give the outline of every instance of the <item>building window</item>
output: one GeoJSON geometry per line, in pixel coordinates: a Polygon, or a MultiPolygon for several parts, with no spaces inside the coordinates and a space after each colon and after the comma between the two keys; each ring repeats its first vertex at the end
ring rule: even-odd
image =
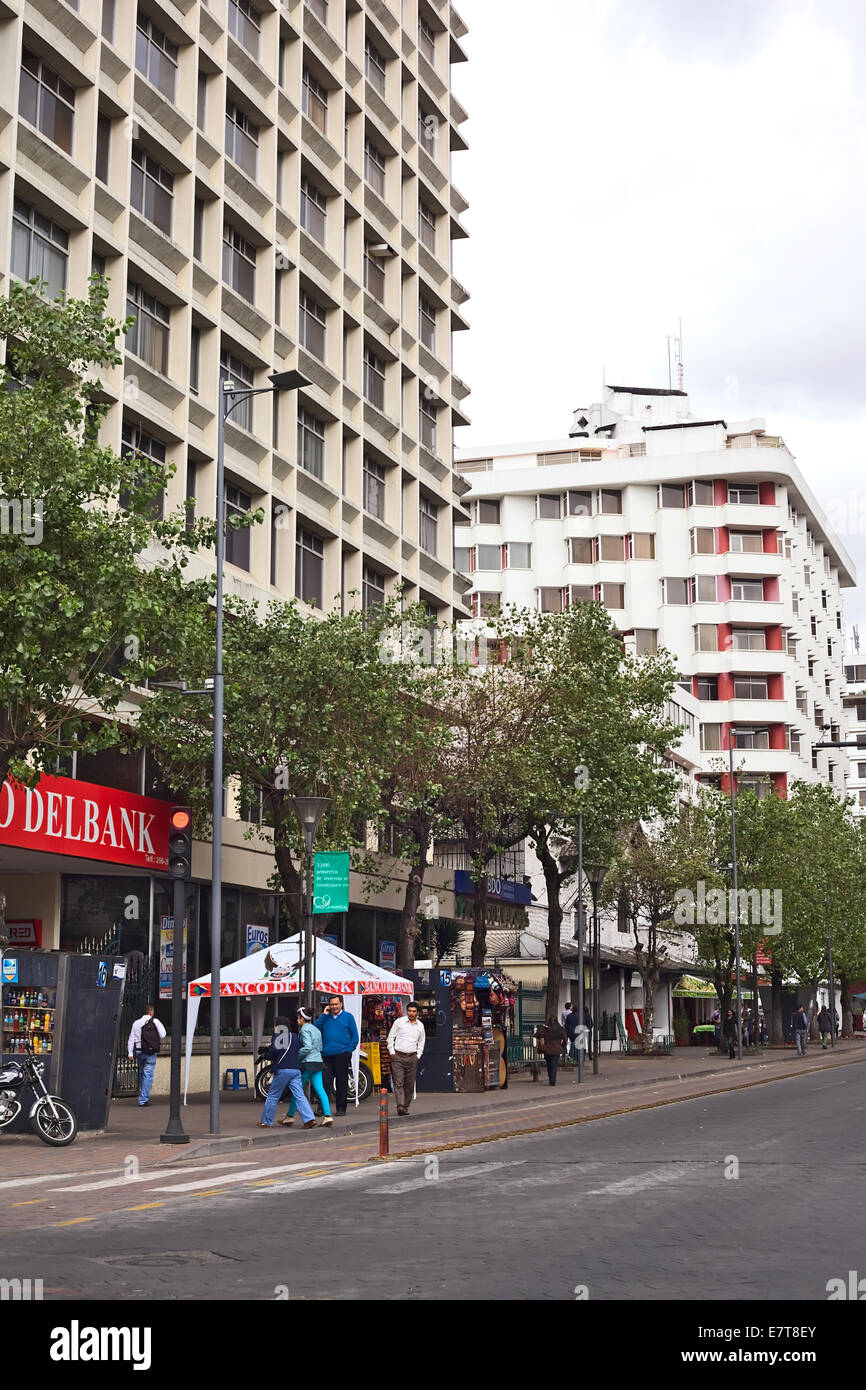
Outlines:
{"type": "Polygon", "coordinates": [[[455,547],[453,552],[454,556],[454,567],[456,571],[467,576],[471,573],[471,548],[467,547],[455,547]]]}
{"type": "Polygon", "coordinates": [[[437,403],[422,395],[419,404],[419,435],[422,445],[435,455],[437,446],[437,403]]]}
{"type": "Polygon", "coordinates": [[[699,677],[697,681],[697,697],[699,700],[718,701],[718,677],[699,677]]]}
{"type": "Polygon", "coordinates": [[[256,248],[241,235],[234,227],[226,225],[223,234],[223,254],[222,279],[244,299],[252,303],[255,297],[256,257],[256,248]]]}
{"type": "Polygon", "coordinates": [[[717,723],[701,723],[700,730],[700,748],[704,751],[720,751],[722,746],[721,739],[721,725],[717,723]]]}
{"type": "Polygon", "coordinates": [[[810,615],[810,629],[812,637],[817,637],[817,619],[815,615],[810,615]]]}
{"type": "Polygon", "coordinates": [[[368,140],[365,143],[364,166],[364,176],[365,180],[372,190],[382,197],[385,195],[386,177],[385,157],[372,141],[368,140]]]}
{"type": "Polygon", "coordinates": [[[659,508],[686,508],[686,490],[683,484],[660,484],[658,502],[659,508]]]}
{"type": "Polygon", "coordinates": [[[168,369],[168,353],[170,309],[149,294],[136,282],[130,281],[128,285],[126,309],[127,315],[133,317],[134,321],[126,335],[125,348],[144,362],[153,370],[165,375],[168,369]]]}
{"type": "Polygon", "coordinates": [[[741,699],[764,700],[768,699],[768,686],[766,677],[734,676],[734,698],[741,699]]]}
{"type": "MultiPolygon", "coordinates": [[[[226,348],[220,352],[220,386],[222,391],[223,383],[230,380],[241,390],[254,387],[254,371],[245,363],[230,353],[226,348]]],[[[253,409],[254,397],[246,396],[239,399],[229,418],[231,422],[251,432],[253,427],[253,409]]]]}
{"type": "Polygon", "coordinates": [[[666,578],[661,580],[662,588],[662,603],[673,605],[687,605],[689,601],[689,584],[686,578],[666,578]]]}
{"type": "Polygon", "coordinates": [[[231,485],[225,484],[225,561],[249,572],[250,566],[250,527],[244,527],[236,529],[229,524],[232,519],[242,517],[252,510],[252,499],[250,495],[231,485]]]}
{"type": "Polygon", "coordinates": [[[298,464],[318,479],[322,479],[324,470],[325,428],[323,422],[302,407],[298,414],[297,437],[298,464]]]}
{"type": "Polygon", "coordinates": [[[540,588],[536,590],[538,611],[559,613],[563,611],[563,590],[559,588],[540,588]]]}
{"type": "Polygon", "coordinates": [[[767,635],[763,627],[733,627],[731,631],[731,647],[736,652],[766,652],[767,646],[767,635]]]}
{"type": "Polygon", "coordinates": [[[770,749],[769,726],[759,726],[755,727],[738,725],[735,735],[735,749],[770,749]]]}
{"type": "Polygon", "coordinates": [[[365,44],[365,75],[375,89],[383,96],[385,95],[386,79],[386,61],[368,38],[365,44]]]}
{"type": "Polygon", "coordinates": [[[133,208],[165,234],[170,237],[171,231],[173,200],[173,175],[139,145],[133,144],[130,200],[133,208]]]}
{"type": "Polygon", "coordinates": [[[427,152],[433,157],[435,150],[435,144],[438,132],[439,122],[437,116],[427,111],[419,105],[418,118],[418,144],[423,148],[427,147],[427,152]]]}
{"type": "Polygon", "coordinates": [[[640,656],[656,655],[658,648],[658,637],[657,630],[649,629],[634,629],[635,654],[640,656]]]}
{"type": "Polygon", "coordinates": [[[755,484],[746,484],[738,483],[728,485],[727,497],[728,503],[737,504],[759,504],[760,500],[759,486],[755,484]]]}
{"type": "Polygon", "coordinates": [[[419,303],[419,317],[420,339],[423,345],[433,354],[436,350],[436,325],[437,313],[436,306],[421,295],[419,303]]]}
{"type": "Polygon", "coordinates": [[[435,557],[437,550],[437,509],[434,503],[422,493],[419,500],[419,541],[421,550],[430,555],[435,557]]]}
{"type": "Polygon", "coordinates": [[[301,183],[300,216],[301,226],[316,240],[324,246],[326,234],[326,220],[327,198],[305,176],[301,183]]]}
{"type": "Polygon", "coordinates": [[[365,399],[378,409],[384,411],[385,403],[385,363],[369,348],[365,346],[363,362],[363,391],[365,399]]]}
{"type": "Polygon", "coordinates": [[[178,49],[154,23],[139,12],[136,35],[135,64],[137,71],[150,81],[171,103],[175,101],[178,63],[178,49]]]}
{"type": "Polygon", "coordinates": [[[203,71],[199,69],[197,85],[197,96],[196,123],[199,130],[204,131],[206,122],[207,94],[207,89],[208,81],[207,74],[203,71]]]}
{"type": "Polygon", "coordinates": [[[419,238],[423,246],[435,255],[436,245],[436,226],[437,218],[435,212],[421,201],[419,207],[419,238]]]}
{"type": "MultiPolygon", "coordinates": [[[[166,461],[165,444],[141,430],[140,426],[126,420],[122,424],[122,440],[121,455],[125,458],[143,457],[153,462],[164,465],[166,461]]],[[[164,512],[164,493],[161,489],[157,496],[151,499],[147,509],[148,516],[153,520],[162,519],[164,512]]],[[[124,488],[119,495],[119,505],[123,508],[128,508],[131,501],[131,492],[124,488]]]]}
{"type": "Polygon", "coordinates": [[[297,597],[311,606],[320,609],[324,606],[322,601],[324,570],[324,543],[321,537],[299,526],[296,543],[296,563],[295,584],[297,597]]]}
{"type": "Polygon", "coordinates": [[[260,17],[258,13],[247,0],[228,0],[228,31],[254,58],[258,59],[260,38],[260,17]]]}
{"type": "Polygon", "coordinates": [[[385,575],[365,563],[363,568],[362,585],[362,606],[365,611],[375,607],[384,605],[385,599],[385,575]]]}
{"type": "Polygon", "coordinates": [[[115,0],[102,0],[101,34],[109,43],[113,43],[114,37],[115,5],[115,0]]]}
{"type": "Polygon", "coordinates": [[[561,499],[560,495],[538,495],[536,499],[536,514],[539,519],[559,519],[561,515],[561,499]]]}
{"type": "Polygon", "coordinates": [[[569,562],[577,564],[588,564],[593,563],[593,542],[592,538],[572,537],[568,539],[569,555],[569,562]]]}
{"type": "Polygon", "coordinates": [[[594,602],[596,598],[594,586],[590,585],[569,585],[569,604],[574,604],[586,602],[594,602]]]}
{"type": "Polygon", "coordinates": [[[603,514],[622,514],[622,495],[621,490],[600,489],[599,498],[599,511],[603,514]]]}
{"type": "Polygon", "coordinates": [[[197,198],[194,201],[193,246],[193,258],[201,262],[202,257],[203,241],[204,201],[197,198]]]}
{"type": "Polygon", "coordinates": [[[370,244],[365,242],[364,249],[363,274],[364,288],[380,302],[384,303],[385,291],[385,272],[381,261],[370,253],[370,244]]]}
{"type": "Polygon", "coordinates": [[[698,652],[713,652],[718,650],[718,636],[716,624],[696,624],[694,628],[694,650],[698,652]]]}
{"type": "Polygon", "coordinates": [[[75,89],[32,53],[25,49],[22,53],[19,98],[19,115],[67,153],[71,153],[74,115],[75,89]]]}
{"type": "Polygon", "coordinates": [[[501,504],[499,500],[479,499],[476,503],[476,520],[478,524],[491,524],[496,525],[500,524],[501,504]]]}
{"type": "Polygon", "coordinates": [[[595,538],[596,561],[610,561],[619,562],[624,560],[624,543],[623,536],[603,535],[595,538]]]}
{"type": "Polygon", "coordinates": [[[471,597],[473,617],[490,617],[497,616],[501,610],[501,594],[494,592],[475,592],[471,597]]]}
{"type": "Polygon", "coordinates": [[[715,554],[715,534],[713,528],[690,528],[690,545],[692,554],[715,554]]]}
{"type": "Polygon", "coordinates": [[[729,534],[729,547],[731,552],[738,553],[763,553],[763,537],[761,532],[731,532],[729,534]]]}
{"type": "Polygon", "coordinates": [[[299,343],[320,359],[325,359],[325,336],[326,310],[303,289],[300,295],[299,320],[299,343]]]}
{"type": "Polygon", "coordinates": [[[714,503],[714,490],[712,482],[701,480],[695,480],[690,485],[690,504],[693,506],[701,506],[706,505],[711,507],[714,503]]]}
{"type": "Polygon", "coordinates": [[[194,324],[191,329],[190,374],[190,393],[198,396],[199,388],[200,362],[201,328],[194,324]]]}
{"type": "Polygon", "coordinates": [[[258,129],[244,112],[234,102],[228,102],[226,110],[225,135],[226,155],[236,163],[251,179],[255,180],[257,172],[258,142],[258,129]]]}
{"type": "MultiPolygon", "coordinates": [[[[493,570],[498,571],[502,569],[502,548],[498,545],[486,545],[480,544],[476,546],[475,565],[475,570],[493,570]]],[[[528,568],[528,564],[522,567],[528,568]]]]}
{"type": "Polygon", "coordinates": [[[328,0],[305,0],[306,7],[318,18],[323,25],[327,25],[328,11],[328,0]]]}
{"type": "Polygon", "coordinates": [[[308,117],[316,128],[323,134],[327,135],[327,91],[313,75],[308,68],[304,68],[302,80],[302,110],[308,117]]]}
{"type": "Polygon", "coordinates": [[[692,576],[689,582],[690,588],[689,595],[690,603],[715,602],[717,597],[716,590],[716,577],[708,575],[692,576]]]}
{"type": "Polygon", "coordinates": [[[568,516],[592,516],[592,493],[588,491],[570,490],[568,494],[568,516]]]}
{"type": "Polygon", "coordinates": [[[653,533],[630,533],[628,537],[628,559],[655,559],[655,537],[653,533]]]}
{"type": "Polygon", "coordinates": [[[532,547],[530,543],[512,542],[506,545],[506,567],[513,569],[530,569],[532,560],[532,547]]]}
{"type": "MultiPolygon", "coordinates": [[[[364,509],[371,515],[383,521],[385,514],[385,494],[386,472],[385,467],[372,457],[365,454],[363,465],[363,501],[364,509]]],[[[466,570],[468,573],[469,567],[467,562],[466,570]]]]}
{"type": "Polygon", "coordinates": [[[741,773],[737,775],[736,789],[737,793],[751,792],[758,799],[766,799],[771,793],[771,788],[767,777],[745,775],[741,773]]]}
{"type": "Polygon", "coordinates": [[[11,273],[24,282],[37,277],[44,281],[48,295],[53,299],[65,291],[67,279],[69,233],[17,197],[14,202],[11,255],[11,273]]]}
{"type": "Polygon", "coordinates": [[[731,579],[731,601],[763,601],[763,580],[758,580],[731,579]]]}
{"type": "Polygon", "coordinates": [[[418,44],[420,53],[432,66],[435,61],[435,32],[423,17],[419,19],[418,44]]]}
{"type": "Polygon", "coordinates": [[[96,178],[104,184],[108,184],[109,170],[111,120],[105,113],[99,113],[97,120],[95,171],[96,178]]]}
{"type": "Polygon", "coordinates": [[[623,609],[625,605],[624,590],[625,586],[620,583],[605,582],[598,586],[598,598],[606,609],[623,609]]]}

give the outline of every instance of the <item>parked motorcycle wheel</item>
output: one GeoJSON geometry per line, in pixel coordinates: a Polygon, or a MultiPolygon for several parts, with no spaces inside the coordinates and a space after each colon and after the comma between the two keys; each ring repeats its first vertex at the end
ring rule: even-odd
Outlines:
{"type": "MultiPolygon", "coordinates": [[[[362,1062],[359,1066],[358,1087],[358,1103],[365,1101],[372,1093],[374,1088],[374,1082],[372,1073],[362,1062]]],[[[348,1097],[354,1102],[354,1079],[350,1068],[348,1083],[348,1097]]]]}
{"type": "Polygon", "coordinates": [[[273,1072],[271,1066],[269,1065],[256,1072],[254,1083],[254,1090],[256,1099],[263,1102],[266,1098],[273,1078],[273,1072]]]}
{"type": "Polygon", "coordinates": [[[34,1131],[43,1142],[55,1147],[67,1146],[73,1142],[78,1132],[77,1120],[70,1107],[60,1097],[46,1097],[38,1103],[32,1117],[32,1126],[34,1131]]]}

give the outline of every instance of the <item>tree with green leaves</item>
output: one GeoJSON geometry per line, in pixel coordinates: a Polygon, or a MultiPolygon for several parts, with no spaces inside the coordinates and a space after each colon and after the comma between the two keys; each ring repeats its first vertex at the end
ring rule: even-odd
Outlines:
{"type": "Polygon", "coordinates": [[[117,339],[126,326],[106,316],[107,288],[94,278],[87,300],[45,301],[37,284],[14,285],[0,303],[0,337],[5,347],[5,363],[0,369],[0,785],[9,776],[28,784],[71,751],[88,752],[117,742],[123,734],[111,716],[127,693],[154,671],[159,643],[180,640],[209,586],[186,584],[184,570],[190,552],[213,538],[206,524],[187,531],[184,510],[162,521],[153,506],[173,470],[146,458],[120,457],[99,442],[100,429],[107,407],[98,374],[122,361],[117,339]]]}

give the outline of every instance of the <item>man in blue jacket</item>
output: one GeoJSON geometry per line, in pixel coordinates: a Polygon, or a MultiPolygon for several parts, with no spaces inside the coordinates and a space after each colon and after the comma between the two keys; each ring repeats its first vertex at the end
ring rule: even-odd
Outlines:
{"type": "Polygon", "coordinates": [[[328,1008],[315,1022],[323,1037],[322,1057],[324,1065],[326,1084],[329,1090],[333,1084],[336,1092],[336,1115],[345,1115],[347,1110],[349,1068],[352,1055],[359,1043],[358,1029],[353,1016],[345,1011],[340,996],[330,997],[328,1008]]]}

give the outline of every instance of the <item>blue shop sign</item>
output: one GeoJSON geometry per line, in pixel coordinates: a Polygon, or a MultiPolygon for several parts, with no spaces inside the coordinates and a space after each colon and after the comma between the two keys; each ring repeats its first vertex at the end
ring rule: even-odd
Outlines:
{"type": "MultiPolygon", "coordinates": [[[[489,898],[498,901],[529,906],[531,902],[531,889],[526,885],[510,880],[487,875],[487,894],[489,898]]],[[[473,896],[475,884],[470,872],[466,870],[455,870],[454,890],[456,894],[473,896]]]]}

